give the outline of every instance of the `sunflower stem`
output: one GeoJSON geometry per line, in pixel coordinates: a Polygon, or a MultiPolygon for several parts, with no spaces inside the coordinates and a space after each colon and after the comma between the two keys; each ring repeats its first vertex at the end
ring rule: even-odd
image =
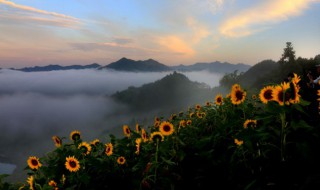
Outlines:
{"type": "Polygon", "coordinates": [[[286,160],[285,156],[286,158],[286,152],[285,148],[286,144],[286,128],[287,124],[286,120],[286,116],[285,112],[281,113],[280,112],[281,126],[280,140],[281,152],[281,161],[285,161],[286,160]]]}
{"type": "Polygon", "coordinates": [[[159,140],[157,137],[156,142],[156,147],[155,162],[155,171],[154,178],[154,182],[156,185],[157,175],[158,161],[158,156],[159,144],[159,140]]]}

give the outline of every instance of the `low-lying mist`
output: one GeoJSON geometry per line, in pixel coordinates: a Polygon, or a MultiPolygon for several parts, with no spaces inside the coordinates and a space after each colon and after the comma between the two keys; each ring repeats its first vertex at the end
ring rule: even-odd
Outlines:
{"type": "MultiPolygon", "coordinates": [[[[17,166],[13,173],[8,179],[13,181],[20,180],[25,180],[26,175],[23,169],[27,164],[26,160],[31,156],[36,156],[41,157],[46,153],[55,149],[54,144],[51,138],[54,134],[62,137],[66,137],[65,141],[70,143],[69,136],[70,132],[74,130],[79,130],[82,136],[85,141],[91,141],[98,138],[104,141],[108,138],[108,132],[112,133],[118,131],[122,131],[122,125],[134,120],[144,119],[149,117],[153,120],[152,114],[156,114],[154,112],[143,115],[128,112],[127,106],[113,101],[109,96],[118,91],[124,90],[131,86],[139,87],[144,84],[156,81],[172,72],[150,72],[144,73],[126,72],[122,72],[106,70],[101,71],[93,70],[76,70],[41,72],[23,72],[4,69],[0,71],[0,127],[1,131],[0,136],[1,141],[0,148],[0,162],[13,164],[17,166]]],[[[184,73],[191,81],[203,82],[212,87],[217,86],[222,75],[203,71],[199,72],[188,72],[184,73]]]]}

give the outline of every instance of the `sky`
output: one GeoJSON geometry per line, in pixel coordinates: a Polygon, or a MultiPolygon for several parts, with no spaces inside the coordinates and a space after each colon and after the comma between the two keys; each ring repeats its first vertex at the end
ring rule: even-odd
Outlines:
{"type": "Polygon", "coordinates": [[[199,62],[210,62],[217,61],[233,63],[242,63],[253,65],[265,59],[279,60],[287,42],[291,42],[296,53],[296,57],[312,58],[320,53],[320,0],[160,0],[69,0],[65,1],[55,0],[0,0],[0,68],[20,68],[28,66],[42,66],[51,64],[68,65],[84,65],[95,63],[106,65],[125,57],[136,60],[145,60],[152,58],[166,65],[193,64],[199,62]]]}

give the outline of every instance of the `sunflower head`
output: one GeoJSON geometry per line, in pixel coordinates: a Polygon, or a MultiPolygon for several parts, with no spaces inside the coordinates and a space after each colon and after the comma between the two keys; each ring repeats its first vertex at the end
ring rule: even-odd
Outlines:
{"type": "Polygon", "coordinates": [[[54,142],[56,147],[60,147],[62,144],[62,140],[57,136],[53,136],[52,139],[54,142]]]}
{"type": "Polygon", "coordinates": [[[196,104],[195,107],[196,110],[200,110],[201,109],[201,105],[200,104],[196,104]]]}
{"type": "Polygon", "coordinates": [[[34,176],[29,176],[27,179],[27,183],[29,184],[30,190],[34,190],[34,176]]]}
{"type": "Polygon", "coordinates": [[[265,87],[260,91],[259,96],[260,99],[262,103],[266,104],[270,101],[273,100],[273,88],[275,87],[271,86],[267,86],[265,87]]]}
{"type": "Polygon", "coordinates": [[[249,127],[255,128],[257,124],[257,121],[255,120],[248,119],[244,122],[243,127],[246,129],[249,127]]]}
{"type": "Polygon", "coordinates": [[[109,143],[105,144],[105,153],[107,156],[111,156],[113,153],[113,147],[112,143],[109,143]]]}
{"type": "Polygon", "coordinates": [[[101,143],[99,139],[96,139],[94,140],[89,143],[93,146],[99,146],[97,145],[101,143]]]}
{"type": "Polygon", "coordinates": [[[143,140],[143,142],[147,142],[148,141],[148,137],[146,132],[145,129],[142,129],[141,132],[141,137],[143,140]]]}
{"type": "Polygon", "coordinates": [[[30,156],[27,161],[29,168],[33,170],[38,170],[42,165],[39,160],[40,159],[34,156],[30,156]]]}
{"type": "Polygon", "coordinates": [[[234,143],[238,146],[240,146],[244,143],[243,140],[234,139],[234,143]]]}
{"type": "Polygon", "coordinates": [[[240,85],[236,84],[232,87],[231,96],[231,100],[232,104],[237,105],[241,104],[243,101],[244,103],[244,101],[246,97],[246,93],[245,91],[241,89],[240,85]]]}
{"type": "Polygon", "coordinates": [[[286,82],[282,82],[284,83],[281,83],[281,85],[277,85],[276,88],[275,86],[272,93],[273,99],[274,100],[279,103],[279,105],[283,106],[284,104],[289,105],[290,103],[290,95],[288,91],[286,91],[290,88],[290,84],[286,82]]]}
{"type": "Polygon", "coordinates": [[[191,120],[187,120],[186,123],[187,125],[191,125],[192,123],[192,121],[191,120]]]}
{"type": "Polygon", "coordinates": [[[221,94],[217,94],[219,95],[216,95],[215,100],[215,104],[218,105],[222,105],[223,101],[223,98],[221,94]]]}
{"type": "Polygon", "coordinates": [[[211,103],[209,101],[206,101],[206,106],[209,106],[207,107],[211,106],[211,103]]]}
{"type": "Polygon", "coordinates": [[[123,130],[124,134],[126,137],[130,137],[131,133],[131,131],[129,127],[127,126],[129,125],[123,125],[123,130]]]}
{"type": "Polygon", "coordinates": [[[80,165],[78,160],[73,156],[72,157],[70,156],[66,158],[65,166],[67,170],[69,170],[71,172],[76,172],[80,169],[80,165]]]}
{"type": "Polygon", "coordinates": [[[142,139],[141,138],[137,138],[135,141],[136,145],[136,149],[135,153],[138,154],[140,153],[140,145],[142,141],[142,139]]]}
{"type": "Polygon", "coordinates": [[[79,149],[84,153],[82,154],[86,155],[90,154],[91,150],[91,146],[86,142],[83,142],[78,145],[78,149],[79,149]]]}
{"type": "Polygon", "coordinates": [[[136,132],[139,133],[140,133],[141,129],[140,125],[137,123],[136,122],[135,129],[136,127],[136,132]]]}
{"type": "Polygon", "coordinates": [[[179,127],[186,127],[186,120],[180,120],[179,125],[179,127]]]}
{"type": "Polygon", "coordinates": [[[71,132],[70,135],[70,139],[74,141],[77,141],[81,139],[81,133],[79,131],[75,130],[71,132]]]}
{"type": "Polygon", "coordinates": [[[118,157],[117,162],[120,166],[121,165],[125,164],[126,160],[123,156],[119,156],[121,157],[118,157]]]}
{"type": "Polygon", "coordinates": [[[165,136],[171,135],[174,131],[174,127],[172,123],[165,121],[164,121],[160,124],[159,131],[165,136]]]}
{"type": "Polygon", "coordinates": [[[49,186],[53,187],[57,187],[57,183],[53,180],[50,180],[48,183],[49,186]]]}
{"type": "Polygon", "coordinates": [[[158,131],[156,132],[151,133],[150,140],[154,142],[160,141],[158,142],[163,141],[164,141],[164,137],[162,133],[158,131]]]}

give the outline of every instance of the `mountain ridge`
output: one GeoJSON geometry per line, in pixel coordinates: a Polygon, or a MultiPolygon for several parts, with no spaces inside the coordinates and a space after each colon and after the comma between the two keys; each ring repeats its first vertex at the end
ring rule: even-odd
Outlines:
{"type": "Polygon", "coordinates": [[[226,62],[220,62],[218,61],[206,63],[207,62],[200,62],[190,65],[185,65],[181,64],[177,66],[168,66],[155,60],[150,58],[146,60],[135,60],[124,57],[116,61],[111,63],[103,66],[97,63],[86,65],[76,65],[62,66],[57,64],[53,64],[45,66],[24,67],[20,69],[10,68],[10,69],[19,71],[28,72],[49,71],[64,70],[68,70],[75,69],[73,70],[90,69],[102,70],[106,69],[119,71],[136,72],[156,72],[177,71],[184,72],[197,71],[201,71],[206,70],[210,72],[221,73],[225,74],[226,73],[230,73],[236,70],[240,72],[244,72],[253,66],[251,66],[243,63],[233,64],[226,62]]]}

